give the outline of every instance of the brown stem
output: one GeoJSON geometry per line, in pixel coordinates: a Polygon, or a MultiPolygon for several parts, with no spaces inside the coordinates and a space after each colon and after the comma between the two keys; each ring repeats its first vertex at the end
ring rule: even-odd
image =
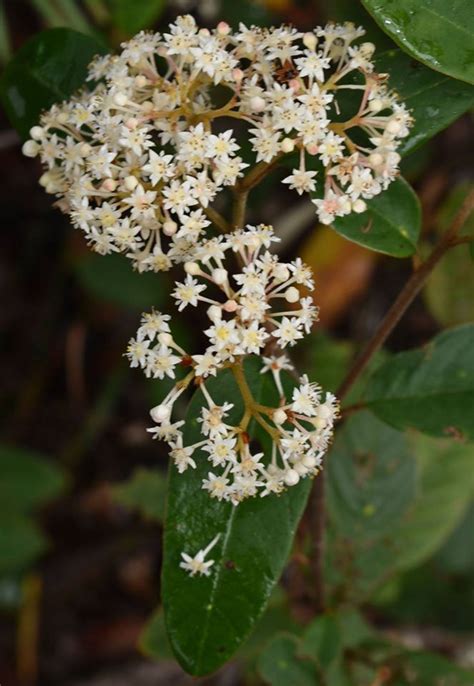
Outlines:
{"type": "MultiPolygon", "coordinates": [[[[425,262],[416,269],[386,314],[379,327],[365,349],[356,361],[341,385],[337,393],[339,399],[344,398],[354,383],[367,366],[373,355],[383,344],[398,322],[421,289],[434,268],[448,250],[461,242],[466,242],[458,237],[458,232],[474,209],[474,188],[466,198],[450,226],[425,262]]],[[[316,613],[323,611],[325,606],[325,595],[323,571],[325,543],[325,483],[324,472],[321,472],[314,482],[308,506],[308,515],[312,538],[312,551],[310,563],[313,579],[313,597],[314,609],[316,613]]]]}
{"type": "Polygon", "coordinates": [[[230,225],[221,214],[211,207],[209,206],[202,208],[205,214],[218,229],[223,233],[229,233],[233,229],[230,225]]]}
{"type": "Polygon", "coordinates": [[[381,347],[422,288],[434,268],[448,250],[461,242],[456,235],[474,208],[474,188],[466,198],[449,228],[444,234],[427,259],[413,273],[386,314],[375,333],[361,354],[356,360],[353,366],[337,391],[338,398],[342,400],[367,366],[373,356],[381,347]]]}

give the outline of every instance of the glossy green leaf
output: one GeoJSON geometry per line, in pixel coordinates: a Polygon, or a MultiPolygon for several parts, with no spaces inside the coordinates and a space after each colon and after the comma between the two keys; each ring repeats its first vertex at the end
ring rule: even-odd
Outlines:
{"type": "Polygon", "coordinates": [[[129,36],[133,36],[141,30],[149,28],[157,21],[165,9],[166,5],[166,0],[110,0],[114,24],[129,36]]]}
{"type": "MultiPolygon", "coordinates": [[[[264,610],[272,590],[282,571],[289,554],[294,534],[311,486],[310,480],[305,480],[282,495],[250,499],[236,506],[213,499],[200,487],[210,468],[205,454],[201,452],[194,456],[199,467],[180,474],[171,466],[165,534],[162,585],[166,624],[171,645],[180,664],[190,673],[200,675],[214,671],[232,655],[247,637],[264,610]],[[215,562],[210,576],[190,578],[179,566],[182,551],[192,555],[207,545],[218,533],[222,536],[211,552],[215,562]]],[[[205,384],[216,403],[232,400],[234,406],[229,420],[238,422],[243,412],[242,402],[231,372],[227,370],[205,384]]],[[[203,402],[203,395],[198,390],[190,404],[184,430],[185,445],[197,442],[201,435],[198,420],[203,402]]],[[[269,391],[273,396],[267,402],[275,404],[271,379],[258,373],[258,367],[250,359],[251,365],[247,372],[247,379],[255,398],[267,398],[269,391]]]]}
{"type": "Polygon", "coordinates": [[[0,82],[0,96],[9,118],[22,137],[28,137],[29,129],[38,122],[40,113],[55,103],[64,100],[84,84],[87,74],[87,67],[93,57],[106,51],[104,45],[91,37],[70,29],[56,28],[41,32],[24,44],[7,66],[0,82]]]}
{"type": "Polygon", "coordinates": [[[167,481],[165,476],[157,470],[138,468],[129,479],[129,480],[114,486],[113,493],[115,500],[121,504],[131,509],[136,509],[147,518],[155,521],[162,522],[164,518],[167,486],[167,481]]]}
{"type": "Polygon", "coordinates": [[[416,195],[407,182],[400,178],[390,184],[389,188],[374,198],[367,201],[367,210],[360,214],[353,213],[335,220],[332,226],[341,235],[358,244],[379,252],[385,253],[397,257],[407,257],[415,252],[421,225],[421,215],[419,202],[416,195]]]}
{"type": "Polygon", "coordinates": [[[471,0],[453,0],[449,3],[444,0],[376,0],[362,0],[363,4],[384,31],[407,52],[432,69],[469,83],[474,83],[474,61],[473,56],[474,34],[474,14],[471,0]]]}
{"type": "Polygon", "coordinates": [[[43,534],[30,518],[19,513],[15,513],[9,517],[1,515],[0,524],[0,575],[6,574],[23,570],[34,561],[34,559],[44,551],[46,547],[46,541],[43,534]]]}
{"type": "Polygon", "coordinates": [[[147,273],[140,274],[132,269],[130,262],[126,257],[116,254],[104,256],[94,254],[86,257],[75,265],[75,271],[81,286],[95,297],[117,305],[139,311],[161,306],[169,295],[169,288],[166,278],[163,274],[147,273]]]}
{"type": "Polygon", "coordinates": [[[398,569],[414,567],[430,557],[443,543],[461,520],[474,494],[474,471],[472,467],[472,446],[459,444],[450,440],[440,440],[417,434],[411,440],[420,470],[417,498],[413,506],[393,533],[396,544],[396,565],[398,569]]]}
{"type": "Polygon", "coordinates": [[[60,471],[39,454],[3,444],[0,444],[0,527],[2,519],[14,513],[26,513],[35,507],[43,504],[58,495],[64,486],[64,479],[60,471]]]}
{"type": "Polygon", "coordinates": [[[318,677],[315,664],[298,654],[300,646],[297,637],[286,633],[276,634],[261,654],[258,665],[259,673],[265,683],[275,686],[317,686],[323,683],[318,677]]]}
{"type": "Polygon", "coordinates": [[[380,419],[398,428],[416,428],[423,432],[437,436],[453,436],[459,438],[474,439],[474,325],[470,324],[447,330],[436,337],[423,349],[399,353],[378,368],[369,381],[365,395],[366,404],[380,419]]]}
{"type": "Polygon", "coordinates": [[[389,86],[399,93],[401,99],[411,112],[414,122],[408,137],[402,140],[399,150],[400,154],[404,155],[412,152],[454,121],[474,105],[474,87],[432,71],[408,56],[399,49],[395,48],[375,55],[375,62],[378,72],[389,73],[389,86]]]}

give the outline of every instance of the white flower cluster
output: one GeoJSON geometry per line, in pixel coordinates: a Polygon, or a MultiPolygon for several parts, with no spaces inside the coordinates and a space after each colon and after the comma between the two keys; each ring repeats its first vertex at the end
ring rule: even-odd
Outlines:
{"type": "Polygon", "coordinates": [[[313,193],[319,219],[325,224],[352,211],[364,212],[365,200],[383,191],[397,174],[399,140],[408,134],[411,118],[405,107],[386,86],[386,75],[376,74],[371,59],[375,48],[371,43],[353,44],[365,32],[352,24],[330,25],[305,34],[286,26],[268,29],[240,25],[235,33],[223,22],[215,30],[199,29],[191,16],[179,17],[164,35],[143,32],[122,46],[121,54],[96,58],[90,68],[90,79],[98,82],[91,91],[84,91],[44,113],[22,150],[29,156],[39,155],[47,169],[39,181],[47,191],[60,197],[58,204],[85,233],[91,246],[102,255],[116,250],[126,254],[140,271],[159,271],[186,260],[212,219],[211,204],[220,190],[237,183],[247,165],[237,153],[239,148],[234,135],[250,141],[257,163],[270,164],[283,155],[299,150],[299,164],[283,182],[300,193],[313,193]],[[361,94],[357,111],[344,121],[339,95],[347,90],[361,94]],[[231,121],[240,120],[237,130],[228,127],[231,121]]]}
{"type": "Polygon", "coordinates": [[[170,329],[170,317],[157,312],[145,314],[135,339],[131,339],[127,353],[132,367],[141,367],[147,376],[162,379],[166,376],[174,379],[179,365],[189,371],[184,379],[178,382],[160,404],[150,411],[156,426],[149,430],[158,438],[167,441],[171,449],[170,454],[179,472],[196,467],[195,451],[207,453],[212,469],[201,486],[214,497],[237,503],[258,493],[262,496],[280,492],[287,486],[295,485],[302,477],[316,473],[332,435],[334,421],[337,416],[337,402],[329,392],[324,397],[320,388],[302,376],[288,399],[281,378],[281,371],[292,367],[282,350],[309,332],[318,314],[311,298],[302,296],[300,290],[314,288],[310,270],[298,259],[285,265],[267,250],[275,237],[270,226],[259,225],[203,243],[196,251],[195,261],[186,263],[187,279],[176,285],[174,296],[180,309],[203,302],[208,306],[209,327],[204,331],[208,344],[203,354],[190,355],[175,342],[170,329]],[[185,446],[182,431],[183,421],[172,422],[173,405],[193,380],[198,384],[205,400],[200,418],[202,436],[194,445],[185,446]],[[256,402],[249,389],[243,367],[244,358],[254,354],[262,356],[264,361],[262,372],[272,372],[280,403],[276,407],[266,407],[256,402]],[[224,368],[230,368],[240,391],[245,409],[241,417],[232,417],[233,404],[229,402],[217,405],[206,385],[206,379],[224,368]],[[265,464],[263,452],[252,453],[247,428],[252,418],[270,435],[272,442],[271,460],[265,464]],[[241,264],[240,270],[231,273],[225,266],[232,257],[241,264]],[[208,288],[217,291],[213,298],[208,288]]]}

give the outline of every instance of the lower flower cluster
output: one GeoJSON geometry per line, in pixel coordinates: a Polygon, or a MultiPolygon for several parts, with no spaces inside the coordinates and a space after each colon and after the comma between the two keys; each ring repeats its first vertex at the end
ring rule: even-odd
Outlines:
{"type": "Polygon", "coordinates": [[[127,354],[132,367],[140,366],[149,378],[177,378],[178,368],[186,372],[159,405],[150,410],[155,427],[149,429],[153,436],[169,443],[171,457],[179,472],[195,467],[198,453],[206,457],[210,466],[201,486],[213,497],[237,504],[249,497],[281,492],[304,477],[317,474],[331,437],[338,407],[335,397],[304,376],[300,376],[290,392],[285,392],[281,372],[294,370],[283,350],[308,333],[318,314],[311,298],[301,292],[314,289],[311,272],[299,259],[285,264],[268,250],[275,237],[270,226],[259,225],[210,241],[198,247],[194,260],[185,264],[187,276],[184,282],[177,284],[173,294],[179,310],[205,302],[209,324],[202,328],[207,346],[201,354],[190,354],[175,341],[170,328],[170,316],[154,311],[144,315],[136,337],[130,341],[127,354]],[[201,437],[191,445],[184,445],[183,430],[184,420],[173,421],[173,409],[177,400],[192,383],[200,387],[204,401],[199,418],[201,437]],[[245,358],[257,355],[263,358],[262,374],[271,374],[275,389],[276,406],[266,406],[256,401],[248,384],[244,369],[245,358]],[[212,396],[208,379],[224,369],[230,369],[241,396],[242,413],[235,419],[236,408],[232,402],[217,403],[212,396]],[[271,439],[270,456],[251,447],[250,426],[256,426],[271,439]],[[232,259],[240,266],[232,271],[229,265],[232,259]]]}

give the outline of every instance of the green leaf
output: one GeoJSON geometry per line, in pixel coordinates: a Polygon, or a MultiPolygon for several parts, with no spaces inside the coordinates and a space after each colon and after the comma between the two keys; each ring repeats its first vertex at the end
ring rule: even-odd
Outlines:
{"type": "Polygon", "coordinates": [[[37,123],[41,112],[57,102],[62,101],[83,85],[86,78],[88,66],[94,56],[106,52],[104,45],[91,37],[70,29],[56,28],[41,32],[24,44],[9,63],[0,81],[0,97],[10,120],[22,137],[27,138],[31,127],[37,123]]]}
{"type": "MultiPolygon", "coordinates": [[[[200,451],[196,455],[197,469],[180,474],[171,466],[166,520],[162,585],[166,624],[171,645],[180,664],[190,673],[200,675],[215,671],[233,654],[246,638],[261,615],[287,560],[296,528],[312,483],[306,479],[280,496],[249,499],[235,507],[229,503],[215,501],[201,487],[201,482],[210,469],[206,454],[200,451]],[[210,576],[190,578],[179,566],[182,551],[192,555],[207,545],[218,533],[221,537],[210,555],[215,562],[210,576]]],[[[243,405],[231,372],[226,370],[205,385],[217,404],[230,399],[235,404],[228,420],[238,422],[243,412],[243,405]]],[[[201,435],[198,420],[203,402],[202,392],[198,391],[191,401],[185,424],[185,445],[197,442],[201,435]]],[[[277,398],[266,399],[273,382],[267,375],[260,375],[254,359],[245,372],[254,397],[276,404],[277,398]]]]}
{"type": "Polygon", "coordinates": [[[301,655],[305,655],[314,659],[323,671],[327,670],[340,658],[342,651],[342,637],[337,616],[326,615],[319,617],[308,626],[303,635],[299,652],[301,655]]]}
{"type": "Polygon", "coordinates": [[[26,513],[35,507],[43,504],[58,495],[64,486],[64,479],[60,471],[39,454],[3,444],[0,444],[0,523],[5,517],[15,513],[26,513]]]}
{"type": "Polygon", "coordinates": [[[474,61],[473,56],[474,34],[474,17],[471,0],[454,0],[450,2],[443,0],[431,0],[423,2],[416,0],[362,0],[363,4],[384,31],[408,53],[435,70],[469,83],[474,83],[474,61]]]}
{"type": "Polygon", "coordinates": [[[282,633],[275,636],[262,653],[259,660],[258,667],[260,675],[266,683],[272,686],[317,686],[322,683],[317,675],[316,666],[309,660],[298,656],[299,642],[297,638],[290,634],[282,633]]]}
{"type": "Polygon", "coordinates": [[[365,395],[366,404],[380,419],[398,428],[404,429],[411,427],[436,436],[454,436],[459,438],[474,439],[474,415],[473,411],[474,397],[474,324],[454,328],[438,335],[423,349],[399,353],[377,369],[369,381],[365,395]]]}
{"type": "Polygon", "coordinates": [[[117,27],[126,33],[127,35],[132,36],[141,30],[149,28],[157,21],[165,9],[166,5],[166,0],[111,0],[112,18],[117,27]]]}
{"type": "Polygon", "coordinates": [[[167,485],[165,476],[158,471],[150,469],[137,468],[129,480],[120,484],[114,485],[113,492],[115,500],[126,507],[139,510],[146,517],[155,521],[162,522],[164,518],[167,485]]]}
{"type": "Polygon", "coordinates": [[[328,506],[332,523],[337,529],[338,535],[346,537],[353,542],[379,538],[391,532],[415,497],[416,465],[409,445],[404,436],[376,419],[368,412],[361,412],[351,417],[338,434],[328,461],[328,506]]]}
{"type": "Polygon", "coordinates": [[[397,257],[407,257],[415,252],[421,225],[421,214],[419,202],[416,195],[407,182],[401,178],[392,182],[387,190],[367,202],[368,209],[363,213],[359,214],[353,213],[335,220],[332,226],[340,234],[352,241],[373,250],[397,257]]]}
{"type": "Polygon", "coordinates": [[[472,546],[472,533],[474,530],[474,502],[472,502],[467,512],[462,520],[451,534],[437,554],[436,559],[437,564],[443,573],[454,574],[466,574],[474,571],[474,546],[472,546]]]}
{"type": "Polygon", "coordinates": [[[375,62],[377,71],[389,74],[389,87],[397,91],[414,118],[414,124],[408,137],[404,139],[398,152],[403,155],[412,152],[471,108],[474,104],[474,87],[432,71],[409,57],[399,49],[395,48],[379,54],[375,53],[375,62]]]}
{"type": "Polygon", "coordinates": [[[417,434],[411,438],[416,457],[420,464],[420,474],[417,498],[412,508],[393,533],[396,544],[396,565],[398,569],[405,569],[416,566],[431,556],[443,543],[461,520],[467,509],[474,493],[474,471],[472,467],[472,446],[464,445],[447,440],[442,441],[417,434]]]}
{"type": "MultiPolygon", "coordinates": [[[[474,271],[468,246],[464,244],[451,248],[437,265],[427,281],[423,293],[425,301],[430,311],[440,324],[446,327],[474,321],[474,301],[472,297],[474,290],[474,271]]],[[[465,184],[454,189],[450,194],[441,209],[437,224],[437,231],[440,235],[445,232],[467,196],[469,189],[465,184]]],[[[464,225],[460,234],[474,236],[474,215],[470,215],[464,225]]]]}
{"type": "Polygon", "coordinates": [[[163,612],[161,606],[153,615],[151,619],[147,624],[139,640],[139,648],[145,655],[161,660],[173,659],[173,655],[167,638],[163,612]]]}
{"type": "Polygon", "coordinates": [[[154,306],[160,308],[170,293],[166,277],[162,274],[148,273],[139,274],[132,269],[130,262],[125,256],[115,254],[104,256],[94,254],[81,259],[75,266],[76,275],[82,287],[94,296],[114,304],[141,312],[154,306]]]}
{"type": "Polygon", "coordinates": [[[474,678],[474,671],[462,669],[452,662],[436,654],[420,652],[421,653],[405,653],[400,670],[401,675],[392,682],[394,686],[406,686],[407,683],[412,683],[418,686],[433,686],[438,684],[441,686],[472,686],[474,678]]]}
{"type": "Polygon", "coordinates": [[[2,575],[22,570],[32,563],[36,557],[44,551],[46,547],[46,541],[43,535],[37,526],[31,521],[29,517],[17,513],[9,517],[2,514],[2,518],[0,522],[0,575],[2,575]]]}

